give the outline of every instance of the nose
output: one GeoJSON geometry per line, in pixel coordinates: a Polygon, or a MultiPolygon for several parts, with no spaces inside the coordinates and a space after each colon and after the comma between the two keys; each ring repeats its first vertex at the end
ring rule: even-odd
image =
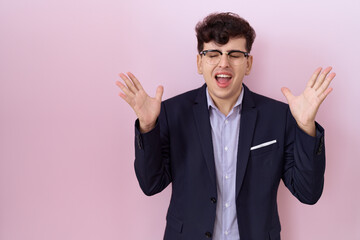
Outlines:
{"type": "Polygon", "coordinates": [[[218,65],[220,67],[229,67],[230,63],[229,65],[229,60],[228,55],[224,53],[224,54],[221,55],[220,61],[218,65]]]}

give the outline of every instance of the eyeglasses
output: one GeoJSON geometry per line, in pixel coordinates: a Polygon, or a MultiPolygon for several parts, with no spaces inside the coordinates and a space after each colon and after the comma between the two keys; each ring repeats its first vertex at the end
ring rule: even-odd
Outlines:
{"type": "Polygon", "coordinates": [[[231,65],[241,65],[245,63],[247,58],[249,57],[249,53],[247,52],[242,51],[238,50],[232,50],[228,52],[222,52],[218,50],[204,50],[199,53],[200,55],[204,57],[207,63],[211,65],[217,65],[220,61],[223,54],[227,54],[228,60],[231,65]]]}

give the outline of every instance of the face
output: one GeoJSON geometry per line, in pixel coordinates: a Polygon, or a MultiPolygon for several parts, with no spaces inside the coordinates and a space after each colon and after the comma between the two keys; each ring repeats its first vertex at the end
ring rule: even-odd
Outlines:
{"type": "MultiPolygon", "coordinates": [[[[252,62],[252,58],[251,54],[244,64],[234,66],[229,63],[227,54],[222,54],[220,62],[216,65],[211,65],[206,62],[204,58],[197,54],[197,65],[199,74],[202,74],[207,85],[209,93],[216,105],[223,104],[235,104],[236,101],[241,92],[243,79],[245,75],[249,75],[251,70],[252,62]]],[[[222,52],[228,52],[232,50],[240,50],[246,52],[246,39],[241,37],[242,38],[231,38],[227,44],[223,45],[219,45],[213,41],[204,44],[204,50],[216,49],[222,52]]]]}

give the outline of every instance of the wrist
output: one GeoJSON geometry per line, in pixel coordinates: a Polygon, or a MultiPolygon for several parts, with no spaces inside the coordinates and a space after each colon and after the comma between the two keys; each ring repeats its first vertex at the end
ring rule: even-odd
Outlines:
{"type": "Polygon", "coordinates": [[[297,123],[298,127],[306,133],[311,136],[314,137],[316,136],[316,130],[315,121],[312,122],[308,124],[302,124],[298,122],[297,123]]]}
{"type": "Polygon", "coordinates": [[[141,133],[146,133],[150,131],[155,128],[156,122],[154,122],[149,124],[145,124],[140,121],[139,122],[139,129],[141,133]]]}

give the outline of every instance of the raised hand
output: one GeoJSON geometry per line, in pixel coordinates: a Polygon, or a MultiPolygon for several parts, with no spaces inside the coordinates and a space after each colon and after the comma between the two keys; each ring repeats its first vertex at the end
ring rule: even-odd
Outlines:
{"type": "Polygon", "coordinates": [[[116,85],[117,85],[121,88],[122,92],[119,93],[119,96],[125,100],[132,108],[135,112],[139,120],[140,126],[140,131],[144,133],[152,130],[155,126],[156,120],[160,113],[161,104],[161,100],[163,93],[163,86],[158,86],[155,97],[153,98],[148,95],[144,90],[142,86],[136,77],[132,73],[128,72],[126,77],[126,75],[122,73],[118,74],[124,82],[125,82],[126,86],[122,83],[120,81],[116,81],[116,85]]]}
{"type": "Polygon", "coordinates": [[[321,104],[332,90],[333,89],[328,87],[330,83],[337,74],[329,72],[333,69],[331,67],[327,67],[324,71],[321,72],[322,68],[318,68],[313,74],[308,82],[306,87],[303,93],[298,96],[294,96],[289,89],[285,87],[281,88],[281,90],[288,102],[291,112],[299,127],[308,134],[314,137],[316,133],[315,124],[315,117],[319,108],[321,104]]]}

